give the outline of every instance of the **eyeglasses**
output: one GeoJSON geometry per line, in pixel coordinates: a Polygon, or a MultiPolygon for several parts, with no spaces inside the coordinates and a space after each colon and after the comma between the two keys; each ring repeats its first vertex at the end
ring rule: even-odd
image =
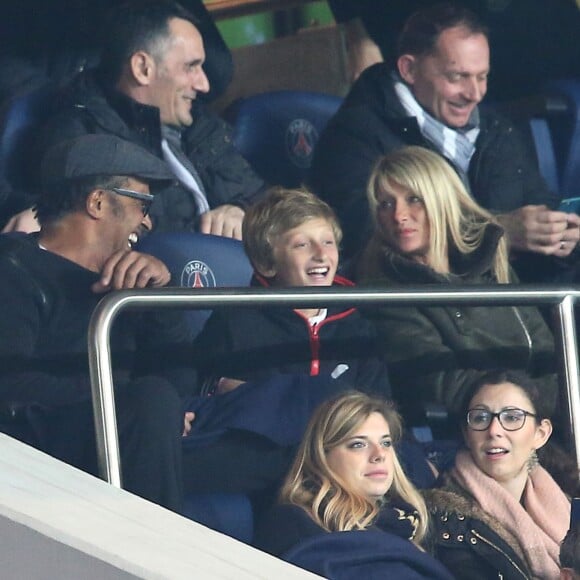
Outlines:
{"type": "Polygon", "coordinates": [[[484,431],[489,428],[494,418],[498,418],[500,424],[506,431],[516,431],[522,429],[525,423],[527,416],[537,417],[536,414],[517,408],[507,408],[495,413],[485,409],[472,409],[467,411],[467,424],[469,428],[475,431],[484,431]]]}
{"type": "Polygon", "coordinates": [[[154,199],[154,195],[147,193],[142,192],[138,192],[133,190],[121,188],[111,188],[110,192],[111,191],[119,195],[132,198],[141,201],[141,205],[143,217],[146,217],[149,213],[151,205],[154,199]]]}

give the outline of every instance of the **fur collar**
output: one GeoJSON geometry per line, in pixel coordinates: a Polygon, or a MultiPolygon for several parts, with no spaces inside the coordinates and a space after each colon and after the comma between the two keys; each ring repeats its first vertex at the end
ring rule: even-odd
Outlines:
{"type": "Polygon", "coordinates": [[[520,559],[522,563],[526,562],[525,556],[522,551],[519,543],[516,538],[495,519],[485,512],[465,490],[452,480],[448,474],[444,474],[441,478],[441,487],[423,491],[424,498],[431,514],[449,513],[464,516],[469,519],[480,522],[507,543],[520,559]]]}
{"type": "Polygon", "coordinates": [[[492,277],[491,270],[499,241],[503,233],[502,227],[490,223],[486,229],[483,241],[479,247],[469,254],[460,254],[451,248],[449,257],[453,274],[445,275],[436,272],[430,267],[411,260],[392,251],[381,239],[377,234],[374,235],[361,255],[356,268],[355,281],[365,280],[365,285],[369,280],[378,279],[384,276],[402,284],[438,284],[472,280],[482,277],[492,277]]]}

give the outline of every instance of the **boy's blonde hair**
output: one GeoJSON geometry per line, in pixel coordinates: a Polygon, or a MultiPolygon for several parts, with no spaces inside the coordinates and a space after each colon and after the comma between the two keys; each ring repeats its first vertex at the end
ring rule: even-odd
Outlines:
{"type": "Polygon", "coordinates": [[[245,250],[256,271],[261,273],[274,268],[273,241],[278,237],[312,219],[326,219],[332,227],[337,246],[342,238],[342,231],[335,214],[328,204],[306,189],[289,189],[278,187],[270,189],[262,199],[247,209],[243,223],[242,234],[245,250]]]}

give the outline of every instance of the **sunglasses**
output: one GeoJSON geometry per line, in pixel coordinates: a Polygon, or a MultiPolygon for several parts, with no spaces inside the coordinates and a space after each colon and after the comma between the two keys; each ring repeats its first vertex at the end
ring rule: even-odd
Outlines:
{"type": "Polygon", "coordinates": [[[110,188],[112,192],[122,196],[129,197],[141,201],[141,205],[143,217],[146,217],[149,213],[151,205],[154,199],[154,195],[148,193],[138,192],[133,190],[122,188],[110,188]]]}

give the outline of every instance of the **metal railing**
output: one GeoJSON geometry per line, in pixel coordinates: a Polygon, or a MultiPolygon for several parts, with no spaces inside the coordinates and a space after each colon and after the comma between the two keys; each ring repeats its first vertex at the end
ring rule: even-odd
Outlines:
{"type": "Polygon", "coordinates": [[[110,351],[110,330],[117,315],[122,309],[181,308],[213,309],[218,307],[271,306],[285,306],[293,308],[326,307],[339,305],[376,306],[397,304],[406,306],[419,305],[439,306],[453,304],[477,306],[526,306],[549,305],[556,307],[559,326],[561,349],[572,440],[580,467],[580,392],[579,363],[574,315],[574,304],[580,297],[580,290],[569,288],[556,290],[551,286],[473,286],[468,289],[450,286],[445,288],[423,288],[408,287],[403,291],[349,288],[302,288],[281,290],[216,288],[207,290],[180,288],[172,288],[118,291],[105,296],[94,310],[89,329],[89,357],[100,475],[114,486],[121,487],[122,483],[110,351]]]}

